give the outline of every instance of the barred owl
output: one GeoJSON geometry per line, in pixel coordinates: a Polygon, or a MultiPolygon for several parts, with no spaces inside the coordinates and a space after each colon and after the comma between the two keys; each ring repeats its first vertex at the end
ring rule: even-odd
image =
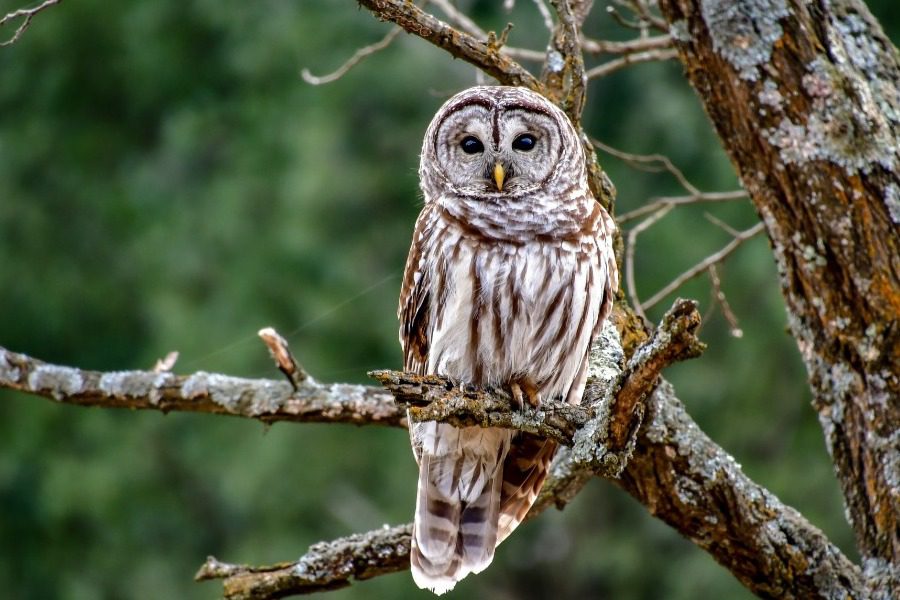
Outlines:
{"type": "MultiPolygon", "coordinates": [[[[477,387],[506,386],[519,406],[524,400],[535,406],[544,398],[580,403],[586,380],[589,347],[609,313],[617,284],[617,272],[611,245],[614,223],[588,189],[586,163],[577,133],[563,112],[542,96],[519,87],[475,87],[451,97],[436,114],[425,135],[419,173],[425,203],[417,221],[403,281],[398,312],[405,369],[421,374],[434,373],[477,387]]],[[[455,427],[433,421],[410,424],[411,445],[420,468],[410,566],[417,586],[442,594],[468,574],[480,572],[490,564],[496,546],[518,526],[535,500],[547,474],[557,444],[532,435],[499,428],[455,427]]]]}

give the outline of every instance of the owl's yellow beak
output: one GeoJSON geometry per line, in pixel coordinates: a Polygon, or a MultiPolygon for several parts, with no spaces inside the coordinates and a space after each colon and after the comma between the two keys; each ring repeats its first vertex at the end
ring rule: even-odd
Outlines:
{"type": "Polygon", "coordinates": [[[499,162],[494,165],[493,173],[494,179],[497,186],[498,191],[502,191],[504,181],[505,173],[504,169],[499,162]]]}

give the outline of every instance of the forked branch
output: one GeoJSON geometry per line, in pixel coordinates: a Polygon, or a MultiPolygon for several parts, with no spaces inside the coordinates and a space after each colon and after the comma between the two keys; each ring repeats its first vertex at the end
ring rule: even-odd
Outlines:
{"type": "Polygon", "coordinates": [[[34,17],[41,12],[55,5],[59,4],[62,0],[45,0],[41,4],[32,8],[15,10],[8,13],[0,19],[0,28],[18,19],[22,19],[12,36],[8,39],[0,43],[0,46],[7,46],[16,43],[31,24],[34,17]]]}

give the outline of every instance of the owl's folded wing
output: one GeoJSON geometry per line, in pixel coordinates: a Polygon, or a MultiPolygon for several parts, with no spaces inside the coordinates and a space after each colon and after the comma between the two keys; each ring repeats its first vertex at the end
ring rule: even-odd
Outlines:
{"type": "Polygon", "coordinates": [[[398,310],[400,325],[399,338],[403,350],[404,369],[422,375],[426,373],[430,343],[431,323],[430,291],[431,285],[425,254],[425,240],[429,238],[424,230],[430,226],[430,211],[427,206],[418,218],[404,273],[398,310]]]}

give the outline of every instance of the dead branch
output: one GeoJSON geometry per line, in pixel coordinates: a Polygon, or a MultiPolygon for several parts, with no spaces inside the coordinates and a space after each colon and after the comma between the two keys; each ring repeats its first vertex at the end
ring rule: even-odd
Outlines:
{"type": "Polygon", "coordinates": [[[341,78],[355,66],[368,57],[388,47],[399,34],[403,30],[399,27],[394,27],[379,41],[369,45],[360,48],[344,63],[334,71],[328,74],[320,76],[313,75],[307,68],[303,68],[301,72],[301,76],[303,80],[312,85],[321,85],[333,82],[341,78]]]}
{"type": "Polygon", "coordinates": [[[634,265],[635,261],[634,257],[637,239],[640,234],[660,220],[675,206],[673,205],[664,205],[658,209],[649,217],[631,229],[628,234],[627,239],[625,259],[625,277],[626,291],[628,295],[630,303],[634,307],[635,313],[645,321],[648,321],[638,297],[634,273],[634,265]]]}
{"type": "Polygon", "coordinates": [[[84,406],[212,413],[252,418],[267,423],[282,421],[305,422],[333,422],[405,426],[405,413],[393,403],[389,394],[371,386],[344,384],[321,384],[308,377],[300,382],[295,392],[287,382],[262,379],[248,379],[204,372],[181,377],[170,372],[134,371],[100,372],[50,364],[0,347],[0,388],[12,389],[53,399],[59,402],[84,406]]]}
{"type": "Polygon", "coordinates": [[[544,402],[538,409],[527,406],[518,411],[511,411],[512,399],[507,390],[499,389],[483,390],[467,386],[461,386],[444,377],[433,375],[422,376],[411,373],[386,370],[370,371],[370,376],[380,382],[394,397],[397,402],[409,410],[409,418],[414,421],[442,421],[461,427],[471,426],[511,428],[531,433],[555,440],[564,445],[571,445],[574,434],[590,417],[589,411],[583,407],[570,405],[560,402],[544,402]]]}
{"type": "Polygon", "coordinates": [[[743,338],[743,331],[739,326],[737,318],[733,311],[721,286],[721,282],[715,264],[711,264],[708,269],[709,276],[712,288],[711,294],[713,302],[711,310],[717,305],[721,307],[723,315],[729,325],[729,331],[732,336],[736,338],[743,338]]]}
{"type": "Polygon", "coordinates": [[[639,38],[633,40],[623,41],[595,40],[587,38],[582,40],[583,51],[592,54],[628,54],[657,49],[664,49],[673,47],[672,37],[668,34],[665,34],[656,36],[639,38]]]}
{"type": "Polygon", "coordinates": [[[588,79],[598,79],[635,64],[658,61],[665,61],[677,58],[678,54],[676,50],[672,49],[658,49],[654,50],[648,50],[643,52],[629,53],[617,59],[612,60],[592,68],[587,71],[586,75],[588,79]]]}
{"type": "Polygon", "coordinates": [[[472,64],[505,85],[522,86],[540,92],[545,88],[534,76],[511,58],[484,42],[477,39],[470,34],[457,30],[411,3],[404,0],[357,0],[359,4],[368,9],[380,20],[394,22],[408,32],[418,36],[448,52],[453,56],[472,64]]]}
{"type": "Polygon", "coordinates": [[[4,26],[15,19],[22,18],[22,21],[10,39],[0,42],[0,46],[6,46],[11,45],[18,41],[23,33],[27,30],[35,16],[44,10],[60,3],[63,0],[45,0],[39,5],[29,9],[19,9],[10,12],[0,19],[0,27],[4,26]]]}
{"type": "Polygon", "coordinates": [[[328,542],[320,542],[312,545],[304,556],[295,562],[256,567],[223,563],[210,556],[194,577],[196,581],[223,579],[224,597],[228,600],[253,600],[281,598],[285,596],[337,589],[351,585],[351,579],[362,580],[408,568],[412,525],[408,524],[395,527],[386,527],[362,534],[356,534],[328,542]]]}
{"type": "Polygon", "coordinates": [[[748,198],[747,192],[743,190],[735,190],[723,192],[700,192],[691,195],[681,196],[659,197],[637,209],[619,215],[615,218],[620,225],[647,214],[655,212],[664,207],[672,207],[703,203],[729,202],[748,198]]]}
{"type": "Polygon", "coordinates": [[[706,271],[710,266],[722,262],[744,242],[761,233],[765,224],[761,222],[735,236],[728,244],[681,274],[648,299],[642,303],[642,309],[648,309],[654,306],[667,296],[676,290],[687,281],[706,271]]]}
{"type": "Polygon", "coordinates": [[[301,365],[297,362],[289,348],[288,341],[273,328],[267,327],[259,330],[258,334],[269,350],[271,356],[275,362],[278,369],[286,376],[294,391],[296,392],[308,378],[308,375],[301,365]]]}

